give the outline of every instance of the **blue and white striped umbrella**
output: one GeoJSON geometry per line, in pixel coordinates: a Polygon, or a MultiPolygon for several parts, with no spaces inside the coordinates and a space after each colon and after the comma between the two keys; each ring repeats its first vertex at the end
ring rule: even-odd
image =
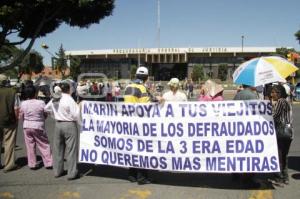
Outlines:
{"type": "Polygon", "coordinates": [[[256,87],[262,85],[269,83],[278,82],[286,82],[286,78],[298,69],[297,67],[285,59],[281,57],[275,56],[268,56],[262,57],[252,59],[243,63],[234,71],[233,76],[233,82],[236,84],[243,84],[256,87]]]}

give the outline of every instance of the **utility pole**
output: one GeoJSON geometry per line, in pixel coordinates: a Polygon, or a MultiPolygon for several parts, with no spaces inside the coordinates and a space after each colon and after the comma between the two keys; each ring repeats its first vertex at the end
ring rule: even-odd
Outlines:
{"type": "Polygon", "coordinates": [[[158,30],[157,35],[157,45],[159,49],[160,47],[160,0],[157,0],[157,32],[158,30]]]}
{"type": "Polygon", "coordinates": [[[242,46],[241,51],[243,54],[244,42],[244,35],[241,36],[242,42],[242,46]]]}
{"type": "MultiPolygon", "coordinates": [[[[140,65],[140,52],[138,52],[138,68],[140,65]]],[[[138,51],[141,51],[139,50],[140,48],[140,39],[138,42],[138,51]]]]}

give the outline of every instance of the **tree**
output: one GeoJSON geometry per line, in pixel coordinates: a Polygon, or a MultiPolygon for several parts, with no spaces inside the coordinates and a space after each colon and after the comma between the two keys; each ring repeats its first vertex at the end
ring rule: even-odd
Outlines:
{"type": "Polygon", "coordinates": [[[192,72],[192,79],[193,81],[197,81],[203,79],[204,77],[204,75],[203,66],[199,64],[198,64],[194,66],[192,72]]]}
{"type": "Polygon", "coordinates": [[[130,70],[130,78],[133,79],[134,79],[136,73],[137,67],[136,65],[131,65],[130,70]]]}
{"type": "MultiPolygon", "coordinates": [[[[4,70],[12,68],[21,62],[25,55],[29,53],[37,37],[43,37],[57,29],[63,22],[71,26],[77,26],[81,28],[87,28],[92,24],[98,23],[105,17],[111,15],[114,8],[114,0],[50,0],[29,0],[25,1],[21,0],[0,0],[0,49],[8,47],[22,44],[28,40],[28,44],[24,51],[20,52],[18,55],[14,55],[11,60],[5,64],[1,64],[1,69],[4,70]],[[16,41],[12,41],[8,40],[13,36],[17,36],[20,40],[16,41]]],[[[8,55],[12,56],[12,53],[8,55]]]]}
{"type": "Polygon", "coordinates": [[[2,46],[4,47],[0,48],[0,65],[2,65],[6,63],[7,62],[12,59],[12,55],[17,53],[20,50],[17,47],[13,46],[2,46]]]}
{"type": "Polygon", "coordinates": [[[227,68],[228,70],[228,68],[227,64],[220,64],[218,70],[218,77],[221,81],[225,81],[227,78],[228,72],[227,68]]]}
{"type": "MultiPolygon", "coordinates": [[[[26,55],[22,61],[18,66],[18,70],[19,78],[24,74],[29,74],[30,77],[34,71],[36,74],[41,72],[44,68],[43,62],[43,58],[37,51],[32,50],[29,54],[26,55]]],[[[24,50],[19,50],[22,51],[24,50]]]]}
{"type": "Polygon", "coordinates": [[[61,73],[62,77],[63,80],[65,78],[65,74],[68,68],[67,59],[65,53],[65,49],[64,51],[63,46],[62,43],[59,49],[58,53],[56,53],[57,58],[56,59],[54,68],[59,72],[61,73]]]}
{"type": "Polygon", "coordinates": [[[79,57],[73,56],[75,57],[71,56],[69,57],[70,61],[70,75],[74,81],[77,81],[78,75],[80,75],[81,71],[80,70],[80,63],[81,61],[79,57]]]}
{"type": "Polygon", "coordinates": [[[296,41],[297,39],[300,45],[300,30],[299,30],[295,33],[296,41]]]}
{"type": "MultiPolygon", "coordinates": [[[[5,71],[5,75],[6,74],[11,77],[16,78],[16,77],[20,78],[23,74],[27,74],[31,75],[33,71],[34,72],[37,73],[41,72],[44,68],[43,61],[43,57],[37,52],[33,50],[27,55],[26,55],[20,63],[14,67],[10,68],[10,69],[5,71]]],[[[4,46],[4,47],[0,49],[0,60],[1,60],[0,64],[4,64],[8,62],[13,59],[14,55],[22,53],[25,50],[21,49],[16,48],[18,47],[12,46],[4,46]]]]}
{"type": "Polygon", "coordinates": [[[272,55],[277,55],[287,58],[287,54],[291,52],[295,52],[295,49],[291,48],[293,49],[283,48],[277,48],[276,51],[276,53],[272,55]]]}

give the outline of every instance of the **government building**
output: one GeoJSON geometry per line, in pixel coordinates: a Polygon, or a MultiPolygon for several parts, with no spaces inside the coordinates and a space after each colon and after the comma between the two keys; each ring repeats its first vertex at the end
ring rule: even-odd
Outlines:
{"type": "Polygon", "coordinates": [[[139,65],[144,65],[149,68],[150,74],[154,80],[168,80],[172,77],[177,77],[181,80],[191,77],[194,65],[202,65],[203,67],[205,77],[215,79],[218,77],[219,69],[220,65],[225,65],[227,69],[227,80],[230,80],[233,72],[241,63],[254,57],[271,55],[276,53],[276,47],[203,47],[201,48],[139,48],[119,49],[97,50],[67,51],[65,52],[67,56],[78,56],[81,60],[81,66],[80,64],[81,73],[104,73],[108,78],[127,79],[131,78],[131,68],[139,65]]]}

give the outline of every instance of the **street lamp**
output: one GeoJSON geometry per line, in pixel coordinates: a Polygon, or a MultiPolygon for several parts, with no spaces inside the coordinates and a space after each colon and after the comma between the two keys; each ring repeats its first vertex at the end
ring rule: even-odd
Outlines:
{"type": "Polygon", "coordinates": [[[52,69],[54,69],[54,64],[55,66],[54,62],[57,58],[55,55],[48,50],[49,46],[47,44],[43,43],[41,46],[50,56],[51,54],[51,61],[52,69]]]}
{"type": "Polygon", "coordinates": [[[40,46],[44,49],[45,49],[45,51],[53,57],[57,57],[47,49],[50,47],[44,43],[40,46]]]}

